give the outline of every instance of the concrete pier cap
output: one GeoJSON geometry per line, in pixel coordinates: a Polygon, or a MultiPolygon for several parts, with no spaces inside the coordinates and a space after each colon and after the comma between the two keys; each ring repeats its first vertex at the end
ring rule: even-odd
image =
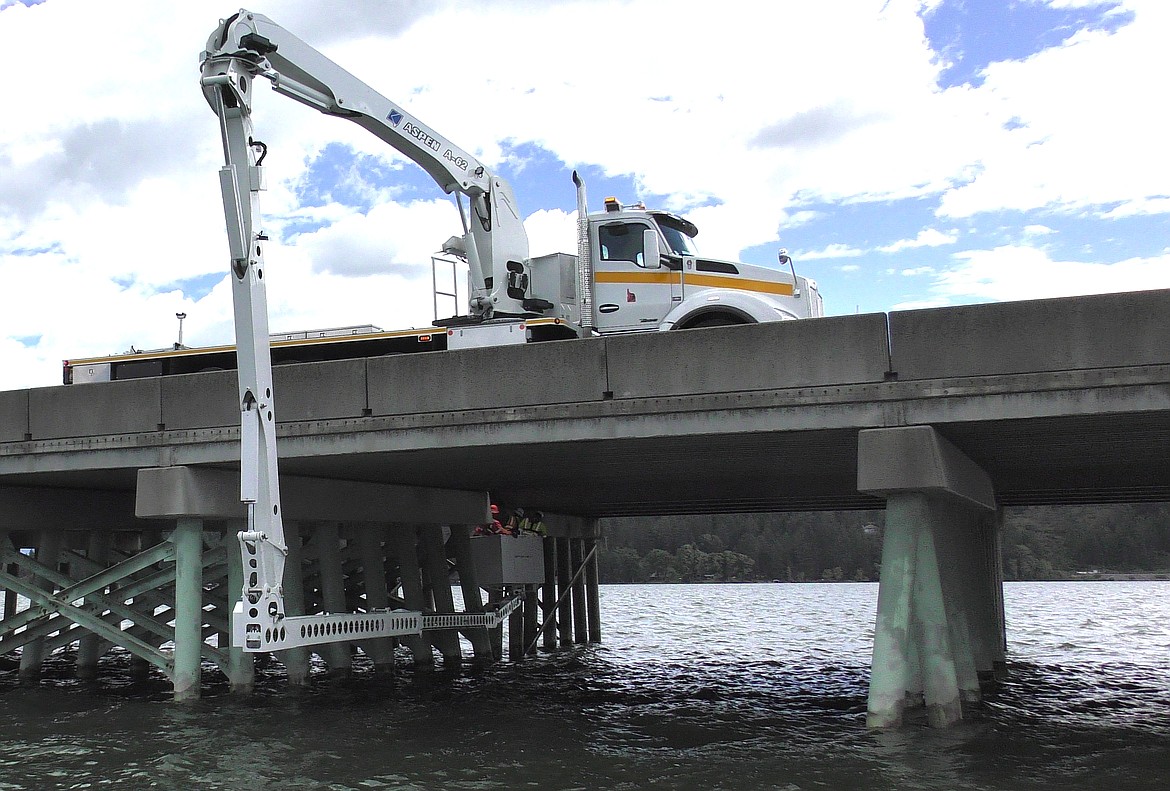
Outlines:
{"type": "Polygon", "coordinates": [[[995,511],[996,505],[993,486],[986,472],[929,425],[861,430],[858,436],[858,492],[886,496],[901,493],[946,493],[986,510],[995,511]]]}
{"type": "MultiPolygon", "coordinates": [[[[397,522],[443,524],[484,524],[491,521],[488,493],[482,492],[330,479],[281,476],[280,482],[283,511],[285,520],[360,522],[397,522]]],[[[239,472],[227,469],[174,466],[139,469],[135,514],[140,518],[160,519],[187,517],[214,519],[244,518],[247,510],[239,498],[239,472]]]]}

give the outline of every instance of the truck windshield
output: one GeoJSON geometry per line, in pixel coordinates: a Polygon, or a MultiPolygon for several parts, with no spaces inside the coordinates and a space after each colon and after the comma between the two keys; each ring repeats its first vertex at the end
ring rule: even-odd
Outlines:
{"type": "Polygon", "coordinates": [[[657,217],[658,225],[672,253],[678,255],[696,256],[698,253],[694,245],[693,239],[661,217],[657,217]]]}

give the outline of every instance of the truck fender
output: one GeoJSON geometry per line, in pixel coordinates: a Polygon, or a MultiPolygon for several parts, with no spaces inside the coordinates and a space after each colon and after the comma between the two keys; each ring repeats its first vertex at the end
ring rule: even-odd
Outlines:
{"type": "Polygon", "coordinates": [[[659,330],[684,329],[707,323],[744,324],[798,319],[796,315],[779,303],[759,294],[731,289],[705,289],[685,299],[668,313],[659,325],[659,330]]]}

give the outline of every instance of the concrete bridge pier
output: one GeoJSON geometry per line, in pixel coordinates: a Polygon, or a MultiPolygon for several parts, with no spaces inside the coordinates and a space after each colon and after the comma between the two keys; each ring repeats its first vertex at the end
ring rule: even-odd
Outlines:
{"type": "Polygon", "coordinates": [[[930,726],[944,727],[962,719],[962,701],[979,700],[979,673],[993,670],[996,644],[1002,647],[1002,577],[995,574],[997,557],[991,555],[997,510],[989,476],[929,425],[860,431],[858,442],[858,490],[886,497],[886,520],[867,719],[870,728],[902,725],[906,710],[922,700],[930,726]]]}

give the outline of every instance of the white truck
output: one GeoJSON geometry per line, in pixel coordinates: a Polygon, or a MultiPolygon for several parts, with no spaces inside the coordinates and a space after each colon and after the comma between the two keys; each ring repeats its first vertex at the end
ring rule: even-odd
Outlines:
{"type": "MultiPolygon", "coordinates": [[[[471,155],[263,15],[242,10],[218,25],[203,54],[203,91],[219,115],[249,111],[256,77],[267,79],[275,91],[325,113],[357,123],[417,163],[456,201],[463,232],[441,245],[443,253],[467,264],[466,313],[437,321],[434,326],[386,332],[376,328],[311,331],[272,337],[272,362],[299,362],[651,331],[815,317],[824,313],[816,282],[797,275],[786,251],[779,250],[780,270],[699,256],[693,241],[699,229],[684,217],[606,198],[603,212],[588,213],[584,182],[574,173],[579,221],[577,254],[554,253],[533,258],[511,186],[471,155]]],[[[73,384],[234,368],[236,351],[230,346],[191,349],[177,347],[63,361],[63,382],[73,384]]],[[[249,156],[250,180],[236,188],[251,197],[241,216],[235,200],[224,197],[230,239],[239,239],[242,226],[259,219],[253,188],[263,189],[262,161],[267,147],[249,135],[243,151],[233,152],[238,166],[249,156]]],[[[253,228],[257,241],[267,238],[253,228]]]]}

